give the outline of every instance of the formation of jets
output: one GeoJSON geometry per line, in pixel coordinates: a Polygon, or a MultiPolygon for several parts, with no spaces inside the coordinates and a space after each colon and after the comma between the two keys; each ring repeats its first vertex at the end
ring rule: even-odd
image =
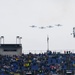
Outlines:
{"type": "MultiPolygon", "coordinates": [[[[37,28],[44,29],[47,27],[48,28],[52,28],[55,27],[50,25],[45,27],[44,26],[39,27],[37,28]]],[[[38,26],[33,25],[29,27],[31,27],[34,28],[38,26]]],[[[58,24],[54,26],[58,26],[58,27],[63,25],[60,24],[58,24]]]]}

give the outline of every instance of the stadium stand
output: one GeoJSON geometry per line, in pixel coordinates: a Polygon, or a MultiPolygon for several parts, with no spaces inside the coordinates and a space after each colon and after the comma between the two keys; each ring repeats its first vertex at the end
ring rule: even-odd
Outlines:
{"type": "Polygon", "coordinates": [[[0,55],[0,75],[75,75],[74,72],[75,74],[75,54],[73,53],[68,52],[65,54],[58,53],[54,52],[52,53],[51,51],[47,51],[46,53],[33,54],[31,53],[27,54],[23,54],[19,56],[15,55],[11,56],[7,55],[0,55]]]}
{"type": "Polygon", "coordinates": [[[17,56],[22,54],[22,44],[0,44],[0,54],[3,55],[9,55],[14,56],[12,55],[17,55],[17,56]]]}

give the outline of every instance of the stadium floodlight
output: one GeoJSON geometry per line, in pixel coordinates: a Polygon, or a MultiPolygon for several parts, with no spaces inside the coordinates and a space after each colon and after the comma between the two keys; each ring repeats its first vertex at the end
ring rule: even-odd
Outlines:
{"type": "Polygon", "coordinates": [[[22,37],[19,37],[19,44],[21,44],[21,41],[22,37]]]}
{"type": "Polygon", "coordinates": [[[3,40],[3,45],[4,43],[4,36],[1,36],[0,39],[0,45],[1,43],[2,38],[3,40]]]}
{"type": "Polygon", "coordinates": [[[16,37],[19,38],[19,36],[16,37]]]}
{"type": "Polygon", "coordinates": [[[21,44],[21,41],[22,37],[18,36],[16,36],[16,44],[19,44],[17,43],[21,44]],[[17,38],[19,41],[20,42],[17,42],[17,38]]]}
{"type": "Polygon", "coordinates": [[[19,39],[19,36],[16,36],[16,45],[17,43],[17,39],[19,39]]]}
{"type": "Polygon", "coordinates": [[[1,36],[1,39],[3,39],[3,45],[4,43],[4,36],[1,36]]]}
{"type": "Polygon", "coordinates": [[[49,50],[49,36],[47,34],[47,50],[49,50]]]}

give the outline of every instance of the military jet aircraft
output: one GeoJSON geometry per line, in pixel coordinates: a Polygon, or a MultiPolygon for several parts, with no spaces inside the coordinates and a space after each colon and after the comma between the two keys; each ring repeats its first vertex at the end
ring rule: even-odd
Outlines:
{"type": "Polygon", "coordinates": [[[46,26],[49,28],[53,28],[53,26],[49,25],[50,26],[46,26]]]}
{"type": "Polygon", "coordinates": [[[63,25],[60,24],[55,25],[58,26],[58,27],[63,25]]]}
{"type": "Polygon", "coordinates": [[[38,27],[41,29],[45,29],[45,27],[41,26],[43,27],[38,27]]]}
{"type": "Polygon", "coordinates": [[[38,26],[33,25],[31,26],[30,27],[34,28],[38,26]]]}

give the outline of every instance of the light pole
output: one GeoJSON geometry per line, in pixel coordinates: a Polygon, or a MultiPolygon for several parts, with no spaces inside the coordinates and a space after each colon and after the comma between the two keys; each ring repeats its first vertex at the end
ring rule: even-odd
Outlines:
{"type": "Polygon", "coordinates": [[[1,36],[1,39],[3,39],[3,45],[4,43],[4,36],[1,36]]]}
{"type": "Polygon", "coordinates": [[[0,45],[1,43],[2,38],[3,40],[3,45],[4,43],[4,36],[1,36],[0,39],[0,45]]]}
{"type": "Polygon", "coordinates": [[[49,36],[47,34],[47,50],[49,50],[49,36]]]}
{"type": "Polygon", "coordinates": [[[21,44],[21,41],[22,37],[18,36],[16,36],[16,44],[19,44],[17,43],[21,44]],[[17,38],[19,41],[20,42],[17,42],[17,38]]]}
{"type": "Polygon", "coordinates": [[[18,44],[17,39],[19,39],[19,36],[16,36],[16,44],[18,44]]]}
{"type": "Polygon", "coordinates": [[[21,41],[22,37],[19,37],[19,44],[21,44],[21,41]]]}

